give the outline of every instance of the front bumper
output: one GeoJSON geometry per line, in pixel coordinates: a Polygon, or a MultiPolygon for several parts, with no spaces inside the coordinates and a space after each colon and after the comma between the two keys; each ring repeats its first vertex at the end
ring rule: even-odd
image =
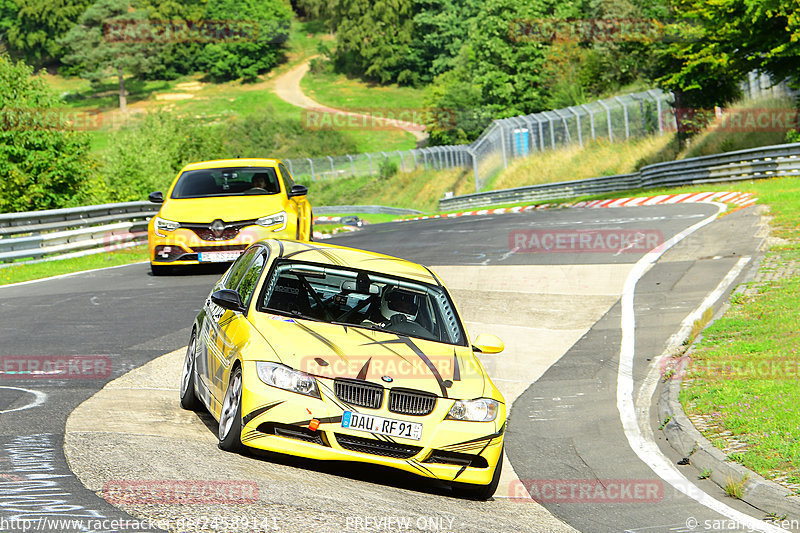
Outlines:
{"type": "Polygon", "coordinates": [[[207,261],[201,261],[202,254],[208,252],[228,252],[232,260],[253,243],[266,238],[291,239],[296,238],[296,228],[287,227],[280,231],[256,225],[247,226],[240,231],[234,238],[225,240],[203,240],[191,229],[182,228],[160,235],[156,234],[151,224],[148,230],[148,240],[150,261],[154,265],[196,265],[207,261]]]}
{"type": "Polygon", "coordinates": [[[360,412],[392,419],[423,424],[422,437],[419,441],[397,437],[376,438],[372,433],[341,427],[343,409],[334,397],[332,380],[318,378],[322,400],[267,386],[257,376],[254,362],[246,362],[243,368],[242,423],[242,442],[250,447],[319,460],[340,460],[371,463],[395,468],[433,479],[483,485],[490,484],[497,463],[501,460],[506,412],[502,403],[496,420],[492,422],[467,422],[444,419],[454,400],[439,398],[432,413],[424,416],[412,416],[389,412],[384,405],[381,409],[357,408],[360,412]],[[308,428],[313,418],[320,422],[316,432],[308,428]]]}

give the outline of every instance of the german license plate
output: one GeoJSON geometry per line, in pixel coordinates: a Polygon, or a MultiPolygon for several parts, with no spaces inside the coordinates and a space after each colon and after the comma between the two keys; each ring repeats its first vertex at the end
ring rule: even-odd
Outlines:
{"type": "Polygon", "coordinates": [[[202,252],[198,253],[198,262],[231,262],[236,260],[243,251],[238,250],[233,251],[216,251],[202,252]]]}
{"type": "Polygon", "coordinates": [[[421,440],[422,430],[423,424],[390,419],[366,414],[344,411],[341,426],[348,429],[373,433],[416,440],[421,440]]]}

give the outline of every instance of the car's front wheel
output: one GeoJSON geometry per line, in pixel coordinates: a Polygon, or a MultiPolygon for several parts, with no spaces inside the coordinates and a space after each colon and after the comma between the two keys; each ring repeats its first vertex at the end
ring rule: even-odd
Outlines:
{"type": "Polygon", "coordinates": [[[181,407],[188,410],[198,410],[201,405],[199,400],[195,392],[195,356],[196,334],[193,332],[189,343],[184,361],[183,370],[181,381],[180,396],[181,407]]]}
{"type": "Polygon", "coordinates": [[[219,447],[225,451],[234,452],[238,452],[242,449],[241,436],[241,408],[242,386],[242,374],[241,367],[237,366],[231,374],[229,385],[226,392],[219,421],[219,447]]]}
{"type": "Polygon", "coordinates": [[[502,449],[490,483],[486,485],[478,485],[463,483],[455,483],[453,486],[453,492],[457,496],[474,500],[487,500],[493,496],[498,487],[502,471],[503,453],[502,449]]]}

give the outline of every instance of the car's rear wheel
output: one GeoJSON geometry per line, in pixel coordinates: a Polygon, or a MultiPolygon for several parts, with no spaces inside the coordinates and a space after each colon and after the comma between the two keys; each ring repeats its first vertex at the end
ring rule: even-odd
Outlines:
{"type": "Polygon", "coordinates": [[[486,485],[478,485],[463,483],[454,483],[453,488],[454,494],[460,497],[476,500],[487,500],[493,496],[498,487],[502,470],[503,454],[502,449],[490,483],[486,485]]]}
{"type": "Polygon", "coordinates": [[[187,410],[197,410],[202,406],[195,392],[195,357],[196,335],[193,331],[191,336],[184,361],[183,370],[181,381],[180,398],[181,407],[187,410]]]}
{"type": "Polygon", "coordinates": [[[241,436],[241,407],[242,385],[242,374],[241,367],[237,366],[231,374],[229,385],[226,392],[219,421],[219,447],[225,451],[234,452],[238,452],[242,449],[241,436]]]}

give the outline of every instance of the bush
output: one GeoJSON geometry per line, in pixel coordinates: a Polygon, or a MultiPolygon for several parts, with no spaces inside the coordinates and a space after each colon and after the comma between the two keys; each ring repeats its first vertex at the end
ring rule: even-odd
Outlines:
{"type": "Polygon", "coordinates": [[[258,157],[314,157],[335,153],[356,152],[355,143],[338,131],[316,131],[304,128],[299,121],[276,119],[272,110],[265,109],[258,113],[226,123],[213,125],[204,123],[192,118],[185,118],[166,113],[149,114],[112,134],[109,143],[110,148],[103,154],[101,179],[93,183],[92,191],[87,200],[93,203],[142,200],[152,191],[167,189],[179,170],[188,163],[210,159],[258,157]]]}
{"type": "Polygon", "coordinates": [[[197,121],[179,117],[166,113],[152,113],[112,134],[109,143],[110,148],[104,153],[102,160],[102,180],[96,183],[90,196],[90,200],[97,203],[109,201],[113,202],[143,200],[151,191],[167,189],[181,167],[191,162],[219,158],[223,153],[219,126],[209,126],[197,121]]]}
{"type": "Polygon", "coordinates": [[[21,62],[14,63],[6,54],[0,54],[0,171],[0,212],[10,212],[56,208],[74,204],[85,185],[93,177],[95,166],[89,155],[89,139],[84,133],[69,130],[69,125],[56,107],[57,99],[47,88],[41,79],[32,77],[32,69],[21,62]]]}
{"type": "Polygon", "coordinates": [[[387,158],[383,158],[385,159],[380,163],[379,168],[379,175],[381,179],[388,179],[396,175],[398,171],[398,165],[394,162],[387,158]]]}

